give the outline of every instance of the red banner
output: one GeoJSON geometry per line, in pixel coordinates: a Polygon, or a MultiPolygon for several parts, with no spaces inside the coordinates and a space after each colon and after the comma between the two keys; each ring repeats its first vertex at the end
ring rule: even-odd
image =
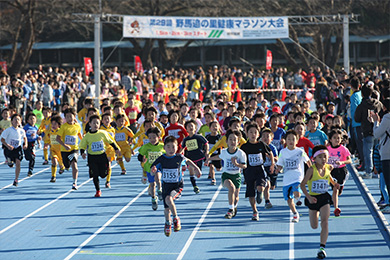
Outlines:
{"type": "Polygon", "coordinates": [[[266,70],[270,70],[272,66],[272,52],[269,50],[267,50],[266,65],[266,70]]]}
{"type": "Polygon", "coordinates": [[[93,73],[93,67],[91,58],[84,57],[84,61],[85,73],[86,76],[89,76],[92,71],[93,73]]]}
{"type": "Polygon", "coordinates": [[[7,65],[6,61],[1,61],[0,64],[1,69],[5,71],[6,73],[7,71],[7,65]]]}
{"type": "Polygon", "coordinates": [[[143,72],[143,67],[142,62],[139,56],[135,56],[134,64],[135,70],[138,74],[138,72],[143,72]]]}

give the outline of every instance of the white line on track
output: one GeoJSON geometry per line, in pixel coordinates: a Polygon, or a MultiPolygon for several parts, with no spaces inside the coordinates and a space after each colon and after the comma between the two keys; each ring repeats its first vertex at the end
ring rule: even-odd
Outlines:
{"type": "MultiPolygon", "coordinates": [[[[49,167],[47,168],[46,168],[42,170],[37,172],[30,176],[28,176],[20,180],[19,179],[19,183],[34,176],[46,171],[50,169],[50,167],[49,167]]],[[[13,186],[13,183],[10,184],[5,186],[0,189],[0,191],[10,187],[13,186]]]]}
{"type": "Polygon", "coordinates": [[[148,190],[148,187],[145,188],[145,189],[134,198],[125,206],[119,211],[101,227],[92,235],[88,238],[81,244],[71,253],[63,260],[68,260],[70,259],[76,254],[86,245],[92,240],[100,233],[109,225],[119,216],[129,207],[139,198],[148,190]]]}
{"type": "Polygon", "coordinates": [[[199,220],[195,228],[191,234],[185,245],[177,258],[177,260],[182,260],[192,242],[196,234],[200,228],[204,221],[207,215],[214,203],[222,188],[222,185],[220,185],[217,190],[212,199],[209,203],[206,209],[199,220]]]}
{"type": "MultiPolygon", "coordinates": [[[[72,190],[72,189],[67,192],[61,195],[55,199],[49,202],[36,210],[17,221],[0,231],[0,235],[1,234],[5,232],[30,217],[47,207],[54,203],[60,199],[66,196],[75,190],[72,190]]],[[[86,184],[87,183],[93,179],[91,178],[89,179],[78,186],[79,188],[86,184]]]]}
{"type": "Polygon", "coordinates": [[[294,228],[295,222],[294,224],[291,220],[293,216],[292,212],[289,210],[290,211],[290,215],[289,234],[289,259],[291,260],[295,258],[294,249],[294,241],[295,243],[294,235],[295,231],[294,228]]]}

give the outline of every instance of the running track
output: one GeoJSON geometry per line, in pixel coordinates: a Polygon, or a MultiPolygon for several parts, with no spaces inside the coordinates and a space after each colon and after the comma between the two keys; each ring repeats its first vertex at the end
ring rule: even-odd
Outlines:
{"type": "MultiPolygon", "coordinates": [[[[27,162],[23,159],[19,187],[11,186],[14,176],[14,170],[3,164],[0,165],[0,259],[95,259],[288,259],[314,259],[319,245],[319,230],[312,230],[309,225],[307,207],[300,207],[301,219],[297,224],[290,223],[290,214],[281,192],[281,175],[279,179],[279,187],[271,193],[272,209],[264,210],[264,203],[260,206],[260,222],[251,221],[251,210],[248,202],[244,197],[245,185],[241,192],[237,216],[231,220],[223,219],[227,209],[227,190],[218,186],[210,186],[207,177],[208,167],[203,168],[204,175],[197,181],[202,193],[194,195],[187,174],[183,195],[177,202],[178,213],[182,221],[182,230],[166,238],[163,232],[164,220],[162,202],[156,212],[152,210],[146,187],[140,182],[141,170],[135,156],[130,163],[125,164],[129,174],[120,176],[118,166],[113,167],[112,189],[104,189],[102,180],[102,198],[94,198],[94,186],[88,175],[86,161],[79,160],[79,190],[75,191],[70,190],[72,182],[71,171],[57,176],[57,183],[50,183],[50,167],[42,166],[42,150],[38,151],[35,173],[31,178],[26,178],[27,162]]],[[[330,233],[327,245],[327,259],[390,259],[390,239],[385,227],[381,223],[375,209],[358,184],[358,179],[354,176],[348,180],[343,194],[340,199],[341,217],[335,218],[332,213],[329,223],[330,233]]],[[[377,180],[372,180],[368,183],[369,189],[377,187],[377,180]]],[[[374,199],[378,201],[378,191],[373,191],[374,199]]],[[[1,154],[0,161],[5,161],[1,154]]]]}

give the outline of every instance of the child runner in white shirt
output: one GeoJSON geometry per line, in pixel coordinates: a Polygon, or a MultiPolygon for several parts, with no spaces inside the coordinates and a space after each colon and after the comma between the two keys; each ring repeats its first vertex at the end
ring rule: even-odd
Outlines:
{"type": "Polygon", "coordinates": [[[220,155],[216,155],[209,158],[211,160],[223,160],[223,166],[221,179],[222,185],[229,189],[228,194],[229,208],[227,214],[226,212],[225,218],[230,219],[237,214],[237,206],[239,199],[239,195],[241,184],[241,169],[246,169],[246,154],[242,150],[238,148],[239,142],[241,138],[241,133],[236,130],[227,130],[226,136],[228,147],[227,149],[223,149],[220,155]]]}
{"type": "Polygon", "coordinates": [[[298,201],[300,197],[301,189],[300,184],[303,179],[304,175],[304,162],[310,167],[311,163],[309,158],[304,150],[296,147],[298,140],[298,134],[293,130],[288,130],[286,134],[286,142],[287,146],[280,151],[279,159],[276,164],[277,168],[276,173],[280,172],[282,168],[284,170],[283,179],[283,194],[284,198],[287,202],[289,207],[293,214],[292,222],[299,223],[299,215],[296,209],[293,199],[294,198],[298,201]]]}

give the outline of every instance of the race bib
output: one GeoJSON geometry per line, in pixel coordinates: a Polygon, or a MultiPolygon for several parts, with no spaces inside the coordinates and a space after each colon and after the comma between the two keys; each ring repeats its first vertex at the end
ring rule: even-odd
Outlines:
{"type": "Polygon", "coordinates": [[[65,138],[65,144],[68,145],[76,145],[76,136],[72,136],[66,135],[65,138]]]}
{"type": "Polygon", "coordinates": [[[19,140],[12,139],[10,142],[10,145],[14,147],[15,148],[19,147],[20,145],[20,144],[19,140]]]}
{"type": "Polygon", "coordinates": [[[272,143],[279,151],[280,145],[281,147],[280,140],[274,140],[276,139],[272,140],[271,144],[272,143]]]}
{"type": "Polygon", "coordinates": [[[289,159],[285,159],[285,168],[287,171],[290,170],[294,170],[298,169],[299,164],[299,160],[289,159]]]}
{"type": "Polygon", "coordinates": [[[59,144],[56,139],[57,137],[57,135],[50,135],[50,141],[52,145],[54,145],[59,144]]]}
{"type": "Polygon", "coordinates": [[[198,144],[196,139],[194,139],[186,141],[186,146],[188,151],[190,151],[197,150],[198,148],[198,144]]]}
{"type": "Polygon", "coordinates": [[[162,154],[162,152],[149,152],[148,155],[148,160],[150,164],[153,164],[157,158],[159,158],[162,154]]]}
{"type": "Polygon", "coordinates": [[[312,182],[311,192],[316,193],[322,194],[328,191],[329,186],[328,181],[324,179],[320,179],[312,182]]]}
{"type": "Polygon", "coordinates": [[[91,145],[91,151],[94,152],[98,152],[103,151],[104,153],[104,145],[103,141],[96,141],[98,142],[93,142],[91,145]]]}
{"type": "Polygon", "coordinates": [[[118,142],[122,141],[126,141],[126,137],[125,133],[116,133],[115,136],[115,140],[118,142]]]}
{"type": "Polygon", "coordinates": [[[226,163],[226,170],[231,172],[238,171],[239,171],[239,168],[232,163],[231,158],[227,160],[226,163]]]}
{"type": "Polygon", "coordinates": [[[28,130],[26,133],[26,135],[31,137],[31,139],[34,139],[36,136],[36,132],[38,131],[34,130],[28,130]]]}
{"type": "Polygon", "coordinates": [[[249,165],[252,166],[258,166],[263,164],[263,158],[261,153],[257,154],[248,154],[249,165]]]}
{"type": "Polygon", "coordinates": [[[340,166],[336,164],[336,161],[339,161],[339,158],[335,156],[331,156],[330,158],[329,156],[328,163],[328,164],[332,165],[334,168],[338,168],[340,166]]]}
{"type": "Polygon", "coordinates": [[[168,136],[172,136],[176,138],[177,140],[180,136],[179,135],[180,129],[175,129],[177,130],[168,130],[168,136]]]}
{"type": "Polygon", "coordinates": [[[163,181],[169,183],[174,183],[179,182],[179,170],[177,169],[163,169],[162,178],[163,181]]]}
{"type": "Polygon", "coordinates": [[[310,139],[309,139],[313,144],[314,146],[318,145],[322,144],[321,143],[320,139],[315,137],[316,138],[310,139]]]}
{"type": "Polygon", "coordinates": [[[128,117],[130,119],[137,119],[137,112],[135,111],[131,112],[129,112],[128,117]]]}

